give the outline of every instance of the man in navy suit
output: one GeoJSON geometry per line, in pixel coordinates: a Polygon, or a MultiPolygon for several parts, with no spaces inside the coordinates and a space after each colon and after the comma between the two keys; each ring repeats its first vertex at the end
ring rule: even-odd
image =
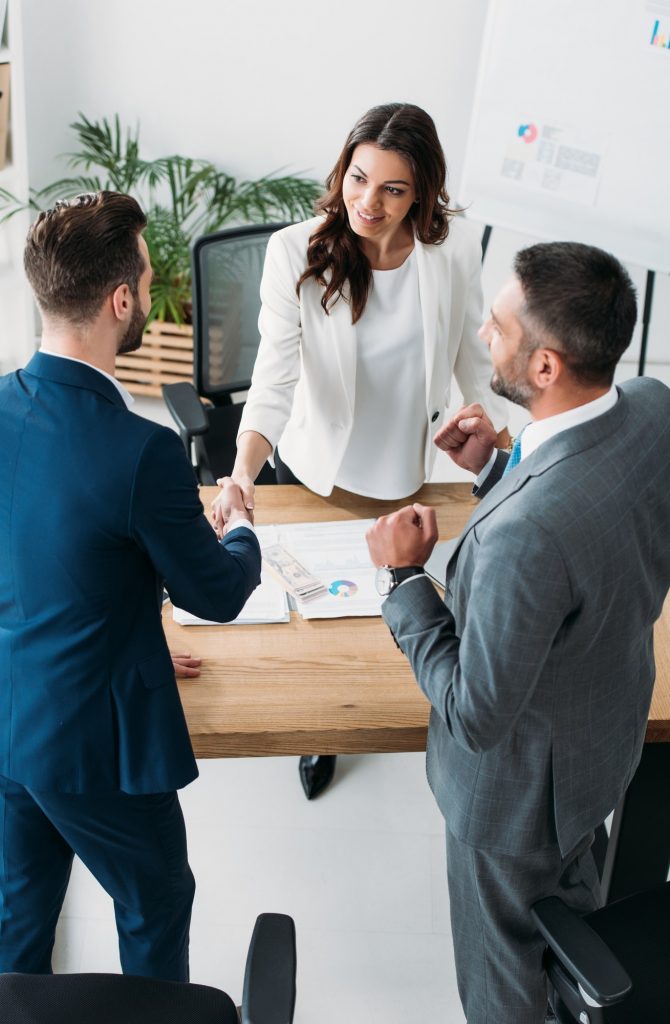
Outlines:
{"type": "Polygon", "coordinates": [[[229,484],[235,514],[221,543],[204,516],[191,466],[175,432],[131,413],[132,399],[113,377],[116,354],[138,348],[150,306],[151,264],[142,232],[147,222],[135,199],[102,191],[59,205],[38,217],[26,240],[25,267],[43,317],[42,348],[24,369],[0,379],[0,971],[49,973],[56,925],[76,852],[114,900],[123,972],[182,981],[188,980],[188,939],[194,880],[188,864],[184,823],[176,791],[198,775],[160,617],[163,585],[176,604],[199,616],[220,621],[234,619],[260,580],[260,548],[239,491],[229,484]]]}

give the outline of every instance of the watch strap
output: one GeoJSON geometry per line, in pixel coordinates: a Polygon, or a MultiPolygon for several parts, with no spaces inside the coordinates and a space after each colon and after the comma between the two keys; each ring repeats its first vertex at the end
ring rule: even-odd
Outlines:
{"type": "Polygon", "coordinates": [[[423,566],[411,566],[407,567],[389,567],[394,579],[394,589],[400,584],[413,577],[419,575],[425,575],[425,570],[423,566]]]}

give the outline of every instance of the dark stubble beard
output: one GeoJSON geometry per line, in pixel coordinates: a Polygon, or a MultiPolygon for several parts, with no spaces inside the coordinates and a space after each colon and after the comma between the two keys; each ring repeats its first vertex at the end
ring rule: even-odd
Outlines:
{"type": "Polygon", "coordinates": [[[521,349],[512,361],[505,377],[497,370],[490,381],[490,387],[494,393],[528,410],[537,392],[528,379],[527,374],[528,363],[533,349],[521,349]]]}
{"type": "Polygon", "coordinates": [[[143,340],[143,335],[148,318],[144,314],[139,303],[139,299],[135,299],[133,313],[127,329],[120,342],[117,349],[117,355],[133,352],[140,348],[143,340]]]}

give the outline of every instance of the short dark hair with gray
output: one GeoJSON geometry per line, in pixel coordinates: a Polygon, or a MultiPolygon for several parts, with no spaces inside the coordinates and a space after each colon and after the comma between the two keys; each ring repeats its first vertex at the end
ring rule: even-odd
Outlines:
{"type": "Polygon", "coordinates": [[[39,214],[29,231],[24,254],[24,268],[42,313],[76,324],[88,323],[97,316],[106,297],[123,283],[127,284],[133,296],[137,296],[139,279],[145,268],[138,246],[137,237],[147,224],[145,215],[135,199],[125,194],[109,191],[100,191],[57,202],[53,208],[39,214]]]}
{"type": "Polygon", "coordinates": [[[616,364],[630,343],[637,316],[636,292],[627,271],[613,255],[593,246],[572,242],[538,243],[522,250],[515,257],[514,270],[521,284],[525,299],[521,320],[528,341],[535,347],[554,347],[561,352],[573,377],[583,385],[611,385],[616,364]]]}

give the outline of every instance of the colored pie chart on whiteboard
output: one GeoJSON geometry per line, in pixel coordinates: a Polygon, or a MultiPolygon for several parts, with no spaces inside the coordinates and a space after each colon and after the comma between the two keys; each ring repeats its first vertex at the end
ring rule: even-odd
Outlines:
{"type": "Polygon", "coordinates": [[[355,595],[358,590],[358,586],[355,582],[348,580],[334,580],[330,585],[328,589],[330,594],[336,597],[343,598],[349,598],[355,595]]]}
{"type": "Polygon", "coordinates": [[[538,131],[536,125],[532,124],[520,124],[517,131],[518,136],[526,143],[531,143],[535,141],[538,135],[538,131]]]}

